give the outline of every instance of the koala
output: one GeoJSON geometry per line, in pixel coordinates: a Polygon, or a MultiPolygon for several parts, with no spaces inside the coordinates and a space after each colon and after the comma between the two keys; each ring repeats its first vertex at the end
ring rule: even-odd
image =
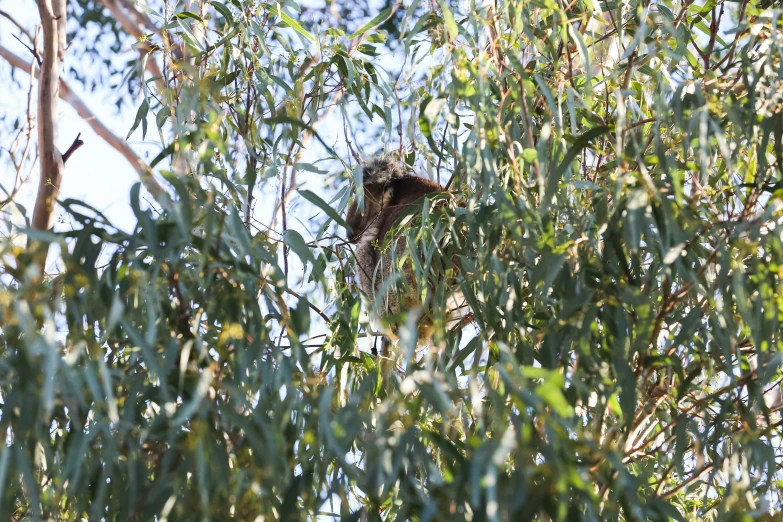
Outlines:
{"type": "MultiPolygon", "coordinates": [[[[387,237],[396,221],[404,214],[410,211],[412,205],[425,195],[446,190],[439,184],[406,172],[403,165],[392,154],[384,154],[369,161],[363,169],[364,209],[361,213],[356,201],[350,206],[346,216],[348,240],[356,246],[354,250],[360,290],[373,303],[377,302],[378,293],[383,291],[379,309],[373,311],[376,319],[392,316],[421,307],[420,297],[421,293],[414,269],[410,261],[406,261],[401,270],[407,291],[400,293],[394,284],[387,288],[383,285],[397,269],[395,262],[404,256],[407,245],[405,237],[399,232],[392,238],[387,237]]],[[[426,317],[420,320],[419,329],[420,339],[427,334],[431,323],[426,317]]],[[[389,340],[384,338],[383,349],[388,354],[389,340]]],[[[391,325],[392,331],[396,330],[395,325],[391,325]]]]}

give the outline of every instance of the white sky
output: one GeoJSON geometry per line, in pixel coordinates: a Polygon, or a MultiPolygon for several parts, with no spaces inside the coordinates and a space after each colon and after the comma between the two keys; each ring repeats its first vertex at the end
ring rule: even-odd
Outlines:
{"type": "MultiPolygon", "coordinates": [[[[93,132],[87,122],[81,119],[68,104],[61,100],[58,105],[59,129],[58,147],[64,152],[80,132],[85,145],[70,158],[66,166],[61,192],[62,199],[71,197],[81,199],[105,212],[110,219],[123,229],[131,230],[135,219],[128,203],[129,188],[138,178],[136,172],[124,158],[93,132]]],[[[118,135],[126,135],[135,115],[135,107],[127,107],[118,115],[114,105],[108,101],[114,97],[112,93],[96,91],[95,93],[85,92],[77,81],[68,81],[70,86],[102,121],[118,135]]],[[[25,117],[27,101],[28,74],[16,70],[15,77],[19,84],[13,86],[0,97],[0,118],[4,118],[2,125],[4,132],[16,116],[25,117]]],[[[39,17],[32,2],[19,3],[1,0],[0,9],[10,13],[21,23],[32,29],[39,17]]],[[[31,60],[30,53],[11,35],[19,32],[5,19],[0,17],[0,43],[26,60],[31,60]]],[[[15,136],[4,133],[0,136],[3,160],[0,164],[0,181],[7,190],[11,188],[15,173],[8,162],[7,149],[15,136]]],[[[36,162],[29,180],[17,199],[31,213],[39,178],[36,162]]],[[[11,66],[0,58],[0,78],[10,78],[11,66]]],[[[130,141],[139,154],[143,150],[138,144],[130,141]]],[[[30,171],[31,163],[27,162],[26,172],[30,171]]]]}

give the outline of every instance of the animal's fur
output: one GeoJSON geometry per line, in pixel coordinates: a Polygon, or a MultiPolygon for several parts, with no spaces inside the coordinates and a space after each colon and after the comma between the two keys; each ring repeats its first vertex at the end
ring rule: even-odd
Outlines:
{"type": "MultiPolygon", "coordinates": [[[[394,156],[386,154],[378,157],[367,163],[363,171],[364,213],[360,212],[356,202],[349,208],[346,219],[350,241],[356,245],[355,254],[360,288],[371,303],[377,302],[378,294],[395,270],[395,261],[404,257],[407,244],[404,237],[400,234],[393,238],[387,238],[395,222],[410,209],[411,205],[426,194],[444,191],[443,187],[434,182],[405,172],[404,167],[394,156]]],[[[406,261],[401,270],[408,290],[400,296],[395,285],[390,285],[381,297],[380,309],[376,311],[379,316],[395,315],[402,311],[410,311],[421,305],[419,283],[415,276],[415,271],[410,261],[406,261]]],[[[427,333],[420,331],[420,336],[427,333]]]]}
{"type": "Polygon", "coordinates": [[[389,153],[385,153],[374,158],[368,162],[363,169],[363,184],[385,184],[395,179],[399,179],[410,175],[406,173],[403,166],[398,160],[395,154],[389,153]]]}

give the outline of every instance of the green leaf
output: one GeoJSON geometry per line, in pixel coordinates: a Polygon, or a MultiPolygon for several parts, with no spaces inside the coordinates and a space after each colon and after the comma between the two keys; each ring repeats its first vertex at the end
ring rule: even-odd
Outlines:
{"type": "Polygon", "coordinates": [[[458,36],[459,30],[455,18],[453,14],[449,8],[447,3],[441,0],[438,3],[441,9],[443,17],[444,22],[448,31],[450,40],[454,40],[458,36]]]}
{"type": "Polygon", "coordinates": [[[318,41],[295,20],[289,15],[275,5],[264,3],[264,7],[274,15],[282,19],[285,24],[310,41],[315,43],[318,41]]]}
{"type": "Polygon", "coordinates": [[[381,24],[391,17],[393,13],[394,9],[392,7],[388,7],[379,12],[379,14],[377,15],[367,23],[356,31],[347,37],[348,40],[352,40],[360,36],[370,30],[381,24]]]}
{"type": "Polygon", "coordinates": [[[201,40],[194,34],[192,29],[185,18],[176,18],[175,21],[181,30],[182,30],[181,35],[184,41],[193,49],[198,53],[202,53],[204,50],[201,40]]]}
{"type": "Polygon", "coordinates": [[[314,193],[305,189],[299,190],[300,195],[315,205],[323,211],[341,227],[348,228],[346,223],[335,210],[314,193]]]}
{"type": "Polygon", "coordinates": [[[314,164],[308,163],[298,162],[293,165],[293,168],[297,170],[303,170],[314,173],[319,174],[325,174],[329,172],[327,171],[321,170],[317,168],[314,164]]]}
{"type": "Polygon", "coordinates": [[[577,137],[574,143],[568,151],[560,164],[555,167],[548,175],[545,195],[543,201],[545,206],[549,204],[556,191],[560,181],[566,169],[570,167],[572,163],[580,152],[589,145],[592,140],[610,131],[610,127],[606,126],[598,126],[584,132],[584,133],[577,137]]]}
{"type": "Polygon", "coordinates": [[[284,240],[285,244],[291,248],[303,262],[309,261],[312,265],[315,263],[315,258],[310,248],[299,233],[294,230],[290,229],[285,231],[284,240]]]}
{"type": "Polygon", "coordinates": [[[160,110],[159,110],[156,116],[156,124],[158,129],[161,130],[167,119],[171,116],[171,112],[168,107],[164,107],[160,110]]]}
{"type": "MultiPolygon", "coordinates": [[[[149,108],[149,102],[147,98],[145,98],[137,111],[135,119],[133,124],[126,138],[126,142],[129,138],[138,127],[142,120],[146,120],[146,118],[149,108]]],[[[144,134],[146,134],[146,126],[145,128],[144,134]]]]}
{"type": "Polygon", "coordinates": [[[150,164],[150,168],[153,168],[167,157],[174,153],[176,147],[176,143],[171,143],[160,152],[153,160],[150,164]]]}
{"type": "Polygon", "coordinates": [[[546,401],[554,410],[559,415],[562,417],[569,417],[573,416],[573,410],[563,394],[560,386],[550,376],[545,379],[543,383],[536,388],[536,394],[546,401]]]}
{"type": "Polygon", "coordinates": [[[174,18],[179,19],[186,19],[188,18],[196,20],[204,24],[204,20],[197,14],[192,12],[186,11],[184,11],[174,14],[174,18]]]}
{"type": "Polygon", "coordinates": [[[223,17],[229,25],[229,26],[233,27],[235,24],[233,16],[229,8],[224,4],[215,0],[209,0],[209,2],[223,17]]]}
{"type": "Polygon", "coordinates": [[[435,122],[442,108],[445,104],[447,100],[443,98],[434,98],[428,102],[424,108],[423,112],[423,116],[431,123],[435,122]]]}

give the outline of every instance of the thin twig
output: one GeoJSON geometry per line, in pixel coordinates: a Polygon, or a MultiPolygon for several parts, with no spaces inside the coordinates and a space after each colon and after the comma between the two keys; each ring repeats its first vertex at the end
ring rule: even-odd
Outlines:
{"type": "Polygon", "coordinates": [[[31,53],[36,60],[39,66],[41,65],[42,61],[36,49],[32,48],[26,44],[20,39],[15,35],[12,35],[15,39],[31,53]]]}
{"type": "MultiPolygon", "coordinates": [[[[309,307],[314,311],[329,325],[331,324],[331,319],[322,311],[308,300],[306,300],[309,307]]],[[[288,288],[284,289],[284,291],[289,294],[301,300],[302,296],[296,292],[288,288]]]]}
{"type": "Polygon", "coordinates": [[[667,500],[673,496],[678,492],[694,484],[700,480],[701,476],[710,471],[714,466],[714,462],[706,465],[699,470],[693,473],[693,475],[687,480],[676,487],[662,494],[661,497],[662,499],[667,500]]]}
{"type": "Polygon", "coordinates": [[[8,13],[6,11],[0,10],[0,16],[1,16],[9,20],[13,24],[29,39],[31,43],[35,40],[30,32],[25,28],[14,18],[8,13]]]}

